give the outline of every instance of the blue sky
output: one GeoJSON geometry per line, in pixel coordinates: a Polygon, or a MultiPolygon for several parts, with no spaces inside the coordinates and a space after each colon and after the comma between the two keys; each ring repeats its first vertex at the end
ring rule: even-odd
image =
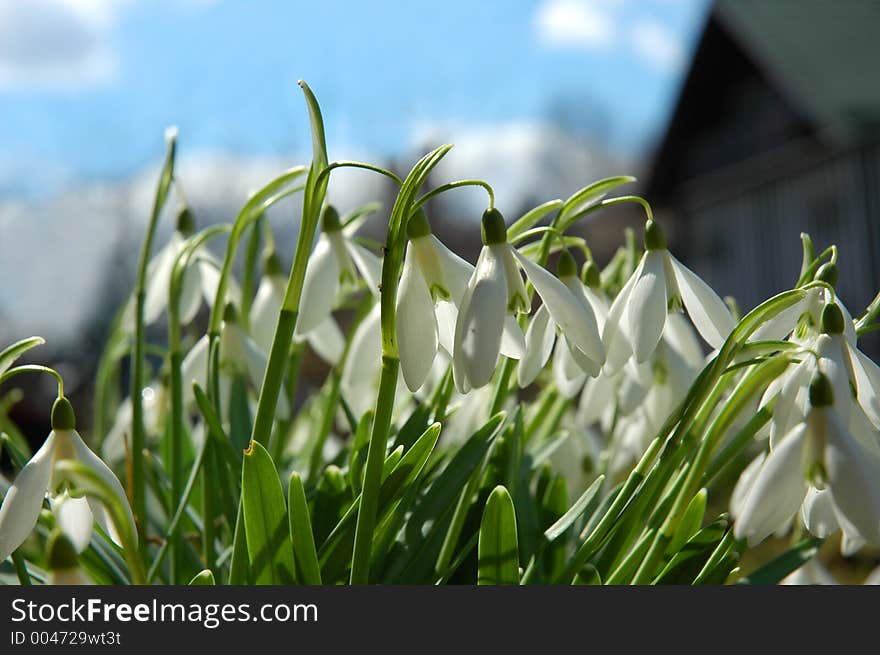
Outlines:
{"type": "Polygon", "coordinates": [[[553,107],[561,104],[598,139],[627,156],[641,153],[663,127],[706,11],[706,0],[483,0],[332,2],[197,0],[0,0],[0,190],[7,194],[88,180],[126,178],[161,156],[163,127],[178,124],[183,148],[221,151],[238,156],[279,155],[307,150],[307,121],[296,79],[305,77],[317,94],[325,114],[332,158],[352,149],[384,156],[410,152],[418,135],[437,126],[474,126],[555,119],[553,107]]]}

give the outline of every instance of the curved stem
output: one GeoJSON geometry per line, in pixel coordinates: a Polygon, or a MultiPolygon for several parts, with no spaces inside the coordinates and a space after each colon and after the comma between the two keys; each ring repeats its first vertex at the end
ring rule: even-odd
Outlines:
{"type": "Polygon", "coordinates": [[[479,186],[486,190],[489,201],[488,208],[493,209],[495,205],[494,189],[485,181],[468,179],[451,182],[431,190],[416,200],[413,204],[412,210],[414,211],[422,206],[429,200],[447,191],[458,188],[470,186],[479,186]]]}
{"type": "Polygon", "coordinates": [[[332,170],[339,168],[355,168],[372,171],[380,174],[391,179],[400,187],[403,182],[397,175],[390,171],[379,166],[367,163],[354,161],[337,161],[329,164],[323,169],[317,177],[317,184],[326,183],[332,170]]]}
{"type": "Polygon", "coordinates": [[[34,364],[26,364],[11,368],[0,375],[0,384],[2,384],[10,378],[22,373],[34,372],[45,373],[51,375],[56,379],[58,387],[58,397],[64,397],[64,385],[62,376],[56,370],[46,366],[34,364]]]}

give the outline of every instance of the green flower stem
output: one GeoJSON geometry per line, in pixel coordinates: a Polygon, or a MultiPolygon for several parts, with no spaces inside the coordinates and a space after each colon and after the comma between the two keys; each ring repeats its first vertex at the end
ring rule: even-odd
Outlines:
{"type": "Polygon", "coordinates": [[[62,376],[54,369],[42,365],[32,364],[26,364],[17,366],[7,370],[0,375],[0,384],[15,376],[20,374],[33,372],[49,374],[54,377],[57,383],[59,398],[64,397],[64,385],[62,376]]]}
{"type": "Polygon", "coordinates": [[[26,561],[22,555],[16,550],[11,554],[14,570],[21,586],[30,586],[32,583],[29,573],[27,569],[26,561]]]}
{"type": "Polygon", "coordinates": [[[871,324],[880,312],[880,293],[878,293],[866,309],[864,313],[856,322],[855,326],[859,336],[870,331],[871,331],[871,324]]]}
{"type": "MultiPolygon", "coordinates": [[[[288,399],[289,407],[296,407],[296,398],[298,386],[300,365],[305,345],[295,340],[291,343],[287,367],[287,375],[284,381],[285,387],[284,391],[288,399]]],[[[287,439],[295,416],[292,411],[289,420],[271,433],[269,441],[270,445],[269,450],[273,460],[276,464],[280,463],[287,445],[287,439]]]]}
{"type": "Polygon", "coordinates": [[[710,463],[705,472],[700,487],[707,487],[714,479],[734,462],[736,457],[743,448],[753,441],[758,431],[771,420],[777,397],[774,397],[756,413],[718,453],[710,463]]]}
{"type": "Polygon", "coordinates": [[[487,192],[489,201],[488,206],[489,209],[494,209],[495,205],[495,198],[493,189],[486,181],[469,179],[456,181],[445,184],[433,189],[417,199],[413,205],[412,212],[418,209],[431,199],[447,191],[458,188],[470,186],[476,186],[481,187],[487,192]]]}
{"type": "Polygon", "coordinates": [[[386,241],[386,252],[382,265],[381,279],[380,318],[382,341],[382,364],[378,395],[368,448],[361,501],[358,511],[355,533],[350,580],[352,584],[367,584],[368,578],[382,470],[385,457],[399,369],[399,354],[396,339],[396,305],[400,274],[406,242],[406,224],[413,211],[415,196],[430,172],[452,147],[444,145],[425,155],[414,167],[401,186],[390,216],[386,241]]]}
{"type": "Polygon", "coordinates": [[[157,224],[173,181],[173,173],[176,145],[176,134],[170,133],[168,137],[168,143],[165,161],[162,169],[146,234],[140,253],[134,294],[135,302],[135,335],[132,354],[132,366],[130,392],[132,407],[131,464],[131,476],[129,494],[132,501],[132,508],[139,530],[145,531],[147,523],[146,500],[147,493],[143,458],[141,454],[145,444],[145,434],[142,391],[144,384],[145,354],[145,338],[144,307],[146,295],[146,282],[148,262],[152,251],[157,224]]]}
{"type": "Polygon", "coordinates": [[[739,383],[730,398],[710,425],[695,457],[688,466],[688,474],[664,523],[654,540],[634,579],[635,584],[646,584],[652,580],[661,556],[670,542],[691,499],[698,490],[704,474],[716,446],[737,415],[754,396],[771,381],[780,375],[790,363],[788,357],[783,355],[768,360],[755,368],[739,383]]]}
{"type": "Polygon", "coordinates": [[[260,245],[262,232],[270,233],[268,227],[261,231],[260,227],[268,225],[268,221],[264,214],[256,218],[255,228],[251,230],[246,246],[241,288],[241,299],[239,313],[241,324],[246,331],[250,332],[250,313],[256,287],[257,274],[259,266],[260,245]]]}
{"type": "MultiPolygon", "coordinates": [[[[183,360],[180,313],[181,293],[186,272],[198,250],[210,239],[229,230],[229,225],[218,225],[204,230],[190,238],[185,242],[173,265],[169,286],[168,318],[170,373],[171,420],[170,427],[170,448],[169,457],[171,489],[171,507],[177,507],[182,496],[184,482],[183,459],[183,444],[185,432],[183,393],[182,364],[183,360]]],[[[170,578],[172,585],[179,582],[183,554],[179,541],[179,531],[174,531],[169,536],[171,556],[170,561],[170,578]]]]}

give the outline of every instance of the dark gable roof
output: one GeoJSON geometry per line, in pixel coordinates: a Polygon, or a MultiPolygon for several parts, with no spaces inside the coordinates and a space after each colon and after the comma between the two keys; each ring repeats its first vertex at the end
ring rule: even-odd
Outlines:
{"type": "Polygon", "coordinates": [[[875,134],[880,123],[880,2],[873,0],[721,0],[712,8],[664,138],[656,151],[646,191],[652,199],[661,201],[681,183],[797,141],[797,157],[843,147],[875,134]]]}

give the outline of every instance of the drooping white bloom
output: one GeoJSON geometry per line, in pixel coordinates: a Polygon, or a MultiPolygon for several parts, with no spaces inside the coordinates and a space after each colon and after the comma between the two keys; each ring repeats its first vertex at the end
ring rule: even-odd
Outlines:
{"type": "MultiPolygon", "coordinates": [[[[112,425],[101,443],[101,455],[108,462],[112,463],[124,461],[126,453],[126,445],[125,441],[132,433],[132,405],[130,396],[122,400],[117,408],[112,425]]],[[[169,402],[167,388],[157,380],[153,380],[142,389],[142,402],[145,429],[148,436],[154,436],[160,434],[163,428],[169,402]]]]}
{"type": "Polygon", "coordinates": [[[405,254],[402,274],[398,291],[396,313],[396,333],[399,350],[401,371],[408,388],[414,392],[422,386],[430,372],[439,347],[452,355],[455,325],[459,308],[474,267],[451,251],[432,234],[426,217],[420,212],[410,218],[407,227],[408,242],[405,254]]]}
{"type": "MultiPolygon", "coordinates": [[[[144,303],[144,321],[146,325],[154,324],[168,307],[170,281],[175,263],[182,251],[188,236],[192,234],[194,227],[192,216],[189,210],[183,207],[178,215],[177,227],[167,242],[149,262],[146,273],[146,283],[144,303]]],[[[208,307],[214,303],[220,278],[220,263],[206,248],[201,248],[195,255],[184,274],[180,300],[180,319],[182,324],[186,325],[194,319],[201,305],[203,297],[208,307]]],[[[125,313],[124,324],[133,331],[135,318],[133,302],[129,302],[125,313]]],[[[226,294],[228,302],[238,302],[240,292],[234,281],[230,281],[226,294]]]]}
{"type": "Polygon", "coordinates": [[[518,360],[522,357],[525,344],[523,335],[513,319],[513,313],[529,311],[527,296],[520,269],[524,272],[547,308],[548,315],[568,340],[585,356],[584,360],[601,367],[605,357],[594,316],[587,305],[579,300],[561,280],[527,258],[508,244],[504,219],[496,209],[489,209],[483,214],[482,227],[484,246],[463,298],[456,326],[453,359],[453,373],[457,389],[463,393],[488,383],[494,372],[499,352],[518,360]]]}
{"type": "Polygon", "coordinates": [[[377,256],[353,240],[352,227],[342,228],[336,209],[328,205],[322,214],[322,230],[315,248],[308,260],[295,332],[298,336],[303,337],[324,323],[334,309],[341,287],[355,283],[358,272],[363,277],[372,293],[377,295],[381,274],[381,262],[377,256]]]}
{"type": "Polygon", "coordinates": [[[97,522],[116,543],[120,543],[116,527],[102,504],[90,497],[83,499],[71,498],[63,493],[68,481],[55,469],[57,461],[74,459],[92,470],[107,486],[125,510],[131,534],[136,535],[134,519],[123,488],[118,479],[105,463],[89,449],[75,429],[73,410],[66,398],[58,398],[52,411],[52,430],[43,445],[24,466],[9,488],[0,507],[0,561],[5,560],[28,536],[36,524],[46,495],[55,499],[53,503],[60,526],[81,550],[87,545],[93,524],[97,522]]]}
{"type": "Polygon", "coordinates": [[[588,377],[595,378],[600,372],[604,358],[600,335],[607,311],[607,304],[601,292],[584,286],[578,277],[575,262],[569,253],[564,251],[560,256],[558,266],[559,280],[563,286],[552,283],[542,274],[547,272],[517,252],[522,266],[532,278],[541,279],[544,293],[552,298],[550,305],[545,301],[535,314],[526,332],[526,347],[517,369],[518,382],[522,388],[532,383],[548,360],[559,330],[562,338],[556,348],[553,364],[554,380],[559,391],[568,398],[576,395],[588,377]],[[571,300],[580,306],[580,311],[573,311],[571,300]]]}
{"type": "MultiPolygon", "coordinates": [[[[267,365],[267,356],[238,324],[234,308],[230,303],[226,309],[220,331],[220,352],[219,357],[220,381],[221,407],[228,407],[229,403],[225,402],[231,390],[231,381],[237,375],[243,375],[252,389],[259,389],[262,385],[267,365]]],[[[184,403],[191,406],[195,399],[192,387],[194,381],[207,390],[207,372],[209,339],[208,335],[203,335],[193,346],[184,358],[181,366],[183,383],[184,403]]],[[[278,396],[277,412],[279,417],[285,418],[289,417],[290,408],[287,398],[282,394],[278,396]]]]}
{"type": "Polygon", "coordinates": [[[805,420],[797,424],[772,446],[768,455],[762,455],[744,471],[731,500],[731,510],[736,520],[734,531],[736,538],[747,538],[751,546],[787,526],[806,500],[804,511],[806,527],[824,536],[838,524],[843,530],[844,535],[861,543],[880,545],[880,451],[875,440],[860,438],[850,430],[838,410],[833,382],[821,371],[809,386],[810,407],[805,420]],[[808,496],[811,484],[819,492],[808,496]]]}
{"type": "Polygon", "coordinates": [[[649,219],[645,229],[645,252],[635,270],[613,302],[602,334],[607,356],[604,370],[611,375],[621,368],[630,356],[634,355],[637,363],[645,362],[659,343],[669,310],[683,306],[700,335],[714,348],[719,349],[736,324],[725,304],[709,286],[674,257],[666,248],[665,236],[657,223],[649,219]]]}
{"type": "MultiPolygon", "coordinates": [[[[272,254],[267,258],[265,272],[258,287],[250,312],[250,332],[254,341],[261,351],[268,354],[271,348],[284,296],[287,281],[281,272],[280,264],[276,255],[272,254]]],[[[318,356],[331,365],[337,364],[345,347],[345,340],[335,320],[329,313],[322,323],[304,335],[293,335],[296,341],[306,341],[318,356]]]]}

